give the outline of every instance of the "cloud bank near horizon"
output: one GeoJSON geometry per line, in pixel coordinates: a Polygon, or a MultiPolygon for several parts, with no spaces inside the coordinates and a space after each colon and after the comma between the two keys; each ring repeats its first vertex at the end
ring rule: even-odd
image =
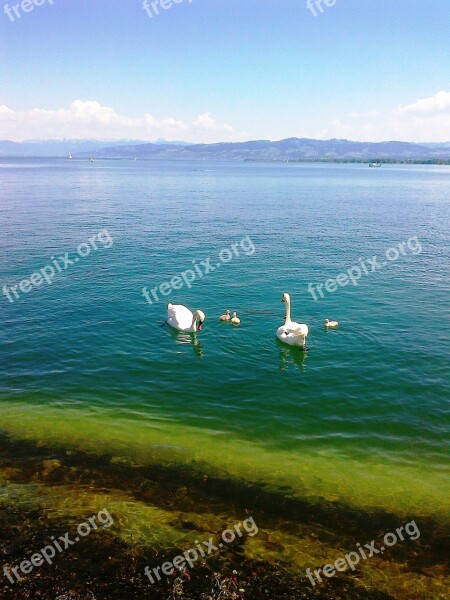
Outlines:
{"type": "MultiPolygon", "coordinates": [[[[19,142],[31,139],[117,139],[133,139],[147,141],[163,138],[167,140],[182,140],[187,142],[208,143],[245,141],[251,138],[262,139],[260,135],[252,135],[244,131],[240,131],[228,124],[218,122],[210,112],[199,115],[189,123],[172,117],[157,120],[149,112],[140,117],[131,117],[120,115],[111,107],[101,105],[98,101],[77,99],[67,108],[52,110],[37,108],[27,111],[16,111],[4,105],[0,105],[0,138],[19,142]]],[[[345,118],[333,118],[329,125],[318,131],[303,129],[299,132],[284,132],[276,135],[262,136],[273,140],[294,136],[321,139],[339,138],[372,142],[391,140],[414,142],[450,142],[450,92],[441,91],[431,97],[419,99],[409,104],[397,107],[384,114],[376,109],[361,113],[351,112],[345,118]]],[[[269,124],[263,123],[266,130],[269,124]]]]}
{"type": "Polygon", "coordinates": [[[4,105],[0,105],[0,138],[19,142],[31,139],[133,139],[145,141],[161,138],[169,140],[201,141],[212,142],[220,140],[237,141],[246,133],[238,133],[230,125],[218,123],[210,113],[199,114],[190,124],[174,118],[156,119],[149,112],[137,118],[120,115],[111,107],[103,106],[97,101],[77,99],[71,103],[70,107],[51,110],[36,108],[29,111],[15,111],[4,105]]]}
{"type": "Polygon", "coordinates": [[[352,140],[360,140],[374,142],[390,140],[421,143],[432,142],[450,142],[450,92],[441,91],[433,96],[417,100],[405,106],[401,105],[385,113],[375,110],[364,113],[350,113],[346,119],[342,120],[337,118],[332,121],[330,126],[318,132],[319,139],[326,137],[346,138],[352,140]]]}

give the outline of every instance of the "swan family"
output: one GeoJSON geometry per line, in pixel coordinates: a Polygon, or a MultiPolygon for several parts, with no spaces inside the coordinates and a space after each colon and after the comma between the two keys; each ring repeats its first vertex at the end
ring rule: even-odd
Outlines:
{"type": "MultiPolygon", "coordinates": [[[[286,312],[285,317],[284,324],[277,329],[276,335],[280,341],[288,345],[300,347],[302,350],[306,350],[306,339],[310,330],[307,325],[303,323],[299,323],[291,320],[291,297],[286,291],[282,296],[282,301],[285,305],[286,312]]],[[[180,331],[190,333],[194,333],[201,330],[206,317],[203,311],[198,309],[193,312],[183,305],[176,305],[169,303],[167,306],[167,323],[172,327],[180,331]]],[[[225,313],[219,317],[219,321],[230,322],[234,325],[240,325],[240,320],[235,311],[230,317],[230,310],[227,309],[225,313]]],[[[335,328],[339,326],[339,322],[325,319],[324,323],[326,328],[335,328]]]]}

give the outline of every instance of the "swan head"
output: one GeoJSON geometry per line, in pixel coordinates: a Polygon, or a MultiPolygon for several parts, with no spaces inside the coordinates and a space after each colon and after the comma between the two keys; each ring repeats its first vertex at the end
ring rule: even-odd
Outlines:
{"type": "Polygon", "coordinates": [[[203,311],[199,310],[196,310],[194,314],[195,319],[196,317],[197,323],[197,325],[199,332],[202,328],[203,322],[204,322],[206,317],[203,311]]]}
{"type": "Polygon", "coordinates": [[[326,318],[324,321],[324,323],[326,326],[329,322],[329,319],[326,318]]]}
{"type": "Polygon", "coordinates": [[[290,296],[287,292],[283,293],[281,302],[289,302],[290,300],[290,296]]]}

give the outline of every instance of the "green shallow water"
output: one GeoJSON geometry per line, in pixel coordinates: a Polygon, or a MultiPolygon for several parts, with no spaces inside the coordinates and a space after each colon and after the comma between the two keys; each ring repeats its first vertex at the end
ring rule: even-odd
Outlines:
{"type": "Polygon", "coordinates": [[[159,419],[131,419],[109,410],[98,411],[95,416],[68,407],[52,410],[35,404],[28,413],[29,405],[12,403],[1,413],[0,426],[18,438],[31,440],[51,447],[79,450],[93,454],[112,456],[114,460],[127,460],[129,464],[142,465],[188,466],[195,471],[206,475],[234,479],[260,485],[265,489],[284,493],[293,498],[306,499],[315,503],[339,501],[355,508],[371,511],[380,509],[405,517],[410,514],[433,517],[448,522],[450,489],[449,479],[444,469],[431,470],[424,465],[386,464],[378,457],[350,457],[345,453],[325,447],[321,449],[288,451],[268,448],[265,444],[245,441],[233,434],[220,433],[197,428],[165,423],[159,419]]]}
{"type": "MultiPolygon", "coordinates": [[[[12,303],[0,296],[1,331],[0,426],[13,439],[30,441],[30,462],[34,446],[54,448],[59,452],[87,452],[90,456],[109,457],[116,464],[184,469],[201,477],[217,477],[318,506],[333,503],[370,514],[381,510],[402,520],[413,514],[445,524],[449,513],[448,454],[449,332],[444,316],[450,313],[449,272],[450,172],[448,167],[387,166],[375,171],[360,165],[248,164],[217,162],[78,161],[24,159],[0,161],[0,284],[12,286],[66,252],[73,256],[79,244],[106,227],[115,242],[110,248],[102,247],[55,277],[52,285],[45,284],[12,303]],[[142,296],[142,287],[152,288],[211,256],[214,266],[220,251],[244,239],[251,240],[233,260],[151,306],[142,296]],[[372,256],[386,260],[386,250],[414,237],[407,252],[377,271],[314,302],[307,283],[320,284],[372,256]],[[274,334],[283,321],[284,308],[280,301],[283,290],[291,292],[294,319],[309,324],[309,351],[304,353],[280,344],[274,334]],[[166,300],[204,310],[207,316],[203,331],[192,337],[163,328],[166,300]],[[238,310],[242,323],[238,329],[217,322],[224,309],[238,310]],[[326,332],[323,327],[324,317],[341,321],[340,329],[326,332]]],[[[153,539],[150,530],[136,522],[164,523],[160,539],[178,539],[175,526],[155,508],[110,490],[108,498],[141,543],[153,539]]],[[[88,501],[94,490],[67,482],[47,500],[61,514],[68,510],[66,499],[71,490],[88,501]]],[[[262,546],[259,551],[269,558],[273,554],[262,546]]],[[[35,493],[47,497],[45,486],[35,493]]]]}

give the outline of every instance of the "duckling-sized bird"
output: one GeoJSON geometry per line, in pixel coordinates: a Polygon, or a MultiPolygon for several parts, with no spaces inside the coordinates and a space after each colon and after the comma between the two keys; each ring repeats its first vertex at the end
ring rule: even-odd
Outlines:
{"type": "Polygon", "coordinates": [[[231,320],[230,311],[231,310],[227,309],[225,314],[221,315],[219,319],[224,322],[229,321],[231,320]]]}
{"type": "Polygon", "coordinates": [[[325,327],[329,328],[327,327],[335,328],[339,326],[339,322],[335,321],[330,321],[329,319],[325,319],[324,322],[325,327]]]}
{"type": "Polygon", "coordinates": [[[237,313],[235,312],[234,311],[231,319],[231,323],[234,325],[238,325],[240,324],[240,320],[237,316],[237,313]]]}

